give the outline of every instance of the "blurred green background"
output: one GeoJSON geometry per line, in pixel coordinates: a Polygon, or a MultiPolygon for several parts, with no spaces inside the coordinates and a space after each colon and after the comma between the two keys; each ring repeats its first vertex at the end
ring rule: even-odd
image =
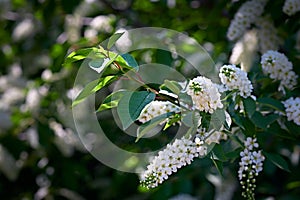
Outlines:
{"type": "MultiPolygon", "coordinates": [[[[72,200],[93,199],[169,199],[179,194],[190,194],[190,199],[241,199],[239,186],[236,177],[238,165],[238,160],[225,164],[223,180],[219,175],[209,159],[198,159],[190,166],[180,170],[161,186],[150,191],[140,188],[138,175],[120,172],[105,166],[88,153],[79,140],[71,118],[69,117],[71,100],[76,92],[72,87],[79,65],[62,66],[64,59],[71,51],[84,47],[94,46],[106,39],[117,30],[141,27],[162,27],[182,32],[196,39],[210,54],[216,63],[227,63],[233,46],[226,38],[226,31],[235,12],[243,1],[233,4],[229,1],[214,0],[69,0],[0,0],[0,165],[0,199],[68,199],[72,200]]],[[[299,190],[300,182],[299,158],[300,146],[296,146],[294,162],[291,173],[285,172],[266,162],[267,173],[261,176],[262,184],[257,191],[259,200],[272,196],[276,199],[297,199],[300,194],[299,190]]],[[[103,122],[110,131],[113,139],[121,143],[134,141],[122,137],[119,129],[111,128],[109,120],[103,122]]],[[[166,64],[173,64],[169,54],[160,51],[155,61],[166,64]]],[[[291,39],[284,45],[286,47],[295,41],[291,39]]],[[[291,28],[289,33],[294,33],[295,28],[291,28]]]]}

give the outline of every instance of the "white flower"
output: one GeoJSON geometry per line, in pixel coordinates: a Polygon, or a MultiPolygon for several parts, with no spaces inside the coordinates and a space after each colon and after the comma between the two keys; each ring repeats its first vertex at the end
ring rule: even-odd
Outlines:
{"type": "Polygon", "coordinates": [[[288,121],[292,121],[296,124],[300,126],[300,98],[298,97],[294,98],[292,97],[288,99],[287,100],[282,102],[285,108],[285,110],[288,121]]]}
{"type": "Polygon", "coordinates": [[[293,89],[296,85],[298,76],[294,73],[296,72],[292,71],[293,67],[292,63],[288,61],[287,57],[283,54],[276,51],[271,50],[262,55],[261,62],[262,68],[265,73],[269,74],[270,78],[280,81],[280,84],[278,90],[284,92],[284,87],[288,88],[289,89],[293,89]]]}
{"type": "Polygon", "coordinates": [[[294,14],[299,11],[300,11],[300,0],[286,0],[284,5],[283,8],[283,12],[290,16],[294,14]]]}
{"type": "Polygon", "coordinates": [[[232,90],[236,89],[239,91],[239,95],[245,98],[249,97],[250,96],[253,89],[253,87],[250,81],[247,76],[247,73],[234,65],[223,65],[220,69],[219,76],[222,82],[228,90],[232,90]]]}
{"type": "Polygon", "coordinates": [[[244,143],[246,148],[249,150],[253,150],[253,148],[257,148],[258,146],[257,139],[255,138],[248,137],[244,143]]]}
{"type": "Polygon", "coordinates": [[[198,76],[190,81],[187,88],[187,94],[190,95],[193,101],[194,105],[195,108],[201,111],[212,113],[217,109],[223,107],[223,104],[221,103],[220,96],[217,85],[212,82],[211,80],[201,76],[198,76]]]}
{"type": "Polygon", "coordinates": [[[262,17],[258,19],[257,19],[255,23],[255,24],[258,29],[258,33],[257,34],[259,42],[259,49],[261,53],[264,53],[268,51],[269,50],[278,50],[279,46],[282,42],[282,38],[280,38],[277,34],[277,29],[274,27],[273,22],[270,18],[266,17],[262,17]]]}
{"type": "Polygon", "coordinates": [[[177,172],[178,169],[191,163],[195,157],[203,156],[207,154],[206,148],[202,144],[198,144],[189,139],[185,138],[175,139],[174,144],[168,144],[166,148],[158,153],[158,154],[146,168],[148,169],[141,174],[141,184],[148,188],[152,188],[156,187],[160,184],[165,180],[173,173],[177,172]]]}
{"type": "Polygon", "coordinates": [[[245,149],[240,153],[241,159],[239,163],[240,167],[238,171],[238,176],[243,189],[244,190],[246,190],[241,194],[245,197],[253,196],[254,194],[254,190],[256,186],[255,181],[255,176],[259,176],[257,174],[263,170],[263,162],[265,158],[262,154],[262,150],[256,151],[255,151],[258,147],[258,143],[256,143],[257,138],[253,138],[249,137],[244,141],[245,149]],[[252,184],[247,184],[250,183],[252,184]]]}
{"type": "Polygon", "coordinates": [[[241,37],[244,33],[256,20],[263,12],[265,4],[266,4],[266,0],[251,0],[253,1],[248,1],[243,4],[239,9],[235,15],[233,20],[232,20],[227,33],[227,38],[230,40],[235,40],[241,37]]]}
{"type": "MultiPolygon", "coordinates": [[[[179,112],[180,110],[181,109],[177,106],[173,104],[168,101],[152,101],[143,109],[138,119],[140,122],[144,123],[160,115],[170,112],[179,112]]],[[[160,124],[162,124],[167,121],[165,121],[160,124]]]]}

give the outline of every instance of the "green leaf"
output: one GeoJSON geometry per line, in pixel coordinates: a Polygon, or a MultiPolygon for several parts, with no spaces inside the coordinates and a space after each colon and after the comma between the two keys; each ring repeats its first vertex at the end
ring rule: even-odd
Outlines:
{"type": "Polygon", "coordinates": [[[107,96],[99,107],[96,112],[98,112],[109,109],[116,107],[117,107],[118,104],[121,98],[127,93],[128,93],[128,91],[120,90],[121,91],[117,91],[107,96]]]}
{"type": "Polygon", "coordinates": [[[211,159],[222,161],[222,162],[226,162],[228,160],[223,150],[221,145],[220,144],[216,144],[213,149],[211,157],[213,158],[211,159]]]}
{"type": "Polygon", "coordinates": [[[216,130],[220,130],[222,126],[223,124],[224,126],[226,122],[226,118],[224,110],[220,109],[217,109],[211,116],[210,123],[210,127],[216,130]]]}
{"type": "Polygon", "coordinates": [[[84,100],[86,98],[91,95],[95,93],[102,88],[108,85],[119,77],[116,76],[108,76],[98,79],[95,80],[87,84],[85,87],[79,94],[72,103],[72,106],[74,106],[78,104],[84,100]]]}
{"type": "Polygon", "coordinates": [[[256,104],[254,100],[250,97],[249,97],[245,99],[243,99],[243,103],[246,113],[247,114],[250,119],[256,110],[256,104]]]}
{"type": "Polygon", "coordinates": [[[244,130],[245,128],[243,124],[242,120],[239,115],[238,115],[234,113],[232,116],[231,114],[233,122],[237,125],[242,129],[244,130]]]}
{"type": "Polygon", "coordinates": [[[193,126],[189,128],[185,135],[188,136],[194,136],[197,130],[197,127],[193,126]]]}
{"type": "Polygon", "coordinates": [[[121,57],[126,61],[127,65],[135,69],[136,69],[137,72],[139,66],[138,65],[138,64],[134,58],[134,56],[133,58],[130,54],[126,53],[127,54],[122,54],[121,57]]]}
{"type": "Polygon", "coordinates": [[[260,112],[255,111],[255,112],[251,118],[250,120],[258,127],[264,129],[268,128],[268,126],[279,118],[279,115],[275,114],[271,114],[263,116],[260,112]]]}
{"type": "Polygon", "coordinates": [[[124,32],[120,33],[116,33],[110,37],[108,42],[107,49],[110,49],[116,42],[124,33],[124,32]]]}
{"type": "Polygon", "coordinates": [[[226,153],[225,152],[225,156],[229,159],[227,160],[231,160],[231,162],[234,162],[238,157],[239,159],[240,153],[242,150],[242,148],[238,148],[234,150],[226,153]]]}
{"type": "Polygon", "coordinates": [[[178,95],[182,89],[182,88],[178,82],[176,81],[165,80],[164,83],[165,84],[162,84],[160,88],[164,89],[163,88],[165,87],[175,94],[178,95]]]}
{"type": "Polygon", "coordinates": [[[191,96],[186,93],[180,93],[179,92],[178,97],[180,103],[184,103],[190,106],[193,106],[193,102],[191,96]]]}
{"type": "Polygon", "coordinates": [[[165,120],[170,116],[174,114],[174,112],[170,112],[158,116],[152,119],[141,125],[138,129],[137,137],[135,141],[136,142],[146,134],[158,125],[165,120]]]}
{"type": "Polygon", "coordinates": [[[223,175],[223,163],[221,161],[213,159],[212,157],[211,159],[215,166],[218,171],[218,172],[222,177],[223,175]]]}
{"type": "Polygon", "coordinates": [[[236,142],[239,146],[244,148],[244,144],[236,135],[230,134],[229,135],[229,136],[231,140],[236,142]]]}
{"type": "Polygon", "coordinates": [[[182,119],[183,124],[187,126],[187,127],[191,127],[194,126],[194,122],[193,118],[194,116],[194,112],[192,111],[187,112],[189,113],[184,113],[182,119]]]}
{"type": "Polygon", "coordinates": [[[127,93],[121,98],[117,107],[117,112],[121,121],[124,130],[128,128],[139,116],[144,107],[148,104],[155,99],[155,94],[147,91],[139,91],[137,92],[131,92],[127,93]]]}
{"type": "Polygon", "coordinates": [[[74,62],[82,60],[88,57],[88,55],[92,53],[93,52],[98,55],[99,55],[99,58],[102,57],[104,58],[104,56],[100,54],[100,50],[97,48],[93,47],[91,48],[86,48],[77,50],[70,53],[66,58],[63,64],[64,65],[70,64],[74,62]]]}
{"type": "Polygon", "coordinates": [[[288,164],[281,156],[277,154],[269,153],[264,152],[263,154],[265,155],[267,159],[268,159],[275,165],[281,169],[287,171],[287,172],[291,172],[288,166],[288,164]]]}
{"type": "Polygon", "coordinates": [[[110,60],[107,58],[103,59],[97,59],[93,60],[88,63],[89,67],[94,70],[98,73],[100,73],[108,66],[107,64],[110,60]]]}
{"type": "Polygon", "coordinates": [[[181,114],[176,114],[174,115],[170,118],[169,119],[167,123],[165,125],[163,129],[164,130],[168,129],[170,127],[175,123],[181,120],[181,114]]]}
{"type": "Polygon", "coordinates": [[[199,121],[201,117],[199,113],[200,112],[194,111],[190,111],[188,112],[183,115],[182,122],[188,127],[195,127],[197,128],[199,124],[199,121]]]}
{"type": "Polygon", "coordinates": [[[262,97],[264,98],[258,98],[257,101],[258,103],[269,107],[279,111],[284,112],[285,109],[284,108],[283,104],[279,101],[275,99],[266,97],[262,97]]]}

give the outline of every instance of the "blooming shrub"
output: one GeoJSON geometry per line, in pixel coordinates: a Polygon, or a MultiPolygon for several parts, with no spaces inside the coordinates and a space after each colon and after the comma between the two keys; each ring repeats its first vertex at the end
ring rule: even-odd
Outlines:
{"type": "MultiPolygon", "coordinates": [[[[299,0],[187,1],[92,1],[75,1],[61,0],[57,5],[50,1],[18,1],[0,1],[0,24],[4,27],[0,32],[0,54],[2,59],[0,71],[0,197],[6,199],[168,199],[179,194],[178,199],[237,199],[241,196],[247,199],[299,199],[299,128],[300,124],[299,99],[299,54],[300,48],[299,13],[299,0]],[[171,33],[165,39],[163,34],[157,34],[154,38],[163,38],[160,43],[165,49],[145,49],[124,53],[128,47],[138,46],[134,38],[127,36],[126,30],[143,26],[163,27],[185,32],[174,43],[171,33]],[[211,56],[216,63],[210,68],[199,52],[193,52],[193,40],[184,40],[185,33],[193,36],[211,56]],[[98,78],[71,88],[80,65],[98,78]],[[95,155],[104,154],[109,162],[120,161],[115,169],[126,169],[139,175],[117,172],[95,161],[95,155]],[[100,132],[90,131],[94,124],[86,113],[93,114],[106,134],[99,143],[100,132]],[[91,99],[96,101],[75,114],[84,116],[75,126],[70,111],[89,103],[91,99]],[[116,149],[127,151],[132,157],[124,158],[122,154],[113,154],[116,149]],[[156,68],[149,63],[159,63],[167,66],[167,70],[156,68]],[[101,45],[95,44],[111,35],[109,42],[101,45]],[[185,61],[179,50],[183,50],[192,62],[185,61]],[[111,141],[117,149],[102,148],[111,141]],[[185,81],[173,75],[175,70],[185,77],[185,81]],[[195,61],[200,61],[200,65],[195,67],[204,71],[191,69],[195,61]],[[144,64],[149,65],[149,70],[142,74],[144,64]],[[143,155],[149,152],[155,153],[150,157],[143,155]],[[141,163],[144,168],[134,168],[141,163]],[[155,81],[165,76],[159,83],[155,81]],[[83,135],[81,129],[87,130],[83,135]]],[[[150,33],[140,32],[144,39],[142,43],[155,45],[148,40],[150,33]]],[[[88,74],[78,74],[79,79],[88,74]]]]}

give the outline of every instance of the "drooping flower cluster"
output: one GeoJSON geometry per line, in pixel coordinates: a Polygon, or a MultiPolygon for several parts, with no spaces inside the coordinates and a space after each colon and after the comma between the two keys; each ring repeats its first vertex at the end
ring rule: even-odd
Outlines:
{"type": "Polygon", "coordinates": [[[265,4],[266,4],[267,0],[252,0],[244,3],[239,9],[235,15],[233,20],[232,20],[227,33],[227,38],[232,41],[237,39],[241,37],[248,28],[250,28],[251,24],[253,24],[259,16],[263,13],[265,4]]]}
{"type": "Polygon", "coordinates": [[[288,99],[287,100],[282,102],[285,108],[286,115],[288,120],[291,121],[292,121],[296,124],[300,126],[300,98],[298,97],[294,98],[292,97],[288,99]]]}
{"type": "Polygon", "coordinates": [[[294,71],[292,71],[293,67],[292,63],[288,61],[287,57],[283,54],[276,51],[271,50],[262,55],[261,62],[262,68],[265,73],[269,74],[270,78],[280,81],[280,84],[278,90],[284,92],[284,88],[293,89],[293,88],[297,83],[297,79],[298,77],[294,71]]]}
{"type": "Polygon", "coordinates": [[[248,199],[254,199],[254,192],[256,185],[255,183],[256,181],[255,177],[257,177],[259,173],[263,170],[263,162],[265,158],[262,154],[262,150],[257,150],[259,146],[257,142],[257,140],[258,139],[249,137],[244,141],[245,149],[240,153],[241,159],[239,163],[240,167],[238,173],[239,179],[242,186],[243,191],[242,196],[248,199]]]}
{"type": "Polygon", "coordinates": [[[283,8],[283,12],[290,16],[295,14],[296,12],[300,11],[300,0],[286,0],[284,5],[283,8]]]}
{"type": "Polygon", "coordinates": [[[225,65],[220,68],[219,76],[221,80],[221,81],[225,86],[225,90],[233,90],[237,89],[239,91],[239,95],[245,98],[249,97],[250,96],[253,89],[253,87],[250,81],[247,76],[247,73],[234,65],[225,65]]]}
{"type": "Polygon", "coordinates": [[[201,142],[197,141],[194,142],[190,139],[184,138],[179,139],[175,139],[174,144],[168,144],[166,148],[157,155],[147,167],[147,169],[141,176],[141,183],[144,187],[151,188],[156,187],[164,181],[168,179],[168,176],[173,173],[177,172],[178,169],[191,163],[195,157],[197,157],[200,155],[205,155],[207,152],[206,146],[204,146],[201,142]]]}
{"type": "Polygon", "coordinates": [[[257,35],[258,37],[259,43],[259,49],[261,53],[264,53],[268,51],[269,50],[278,50],[279,46],[282,42],[282,38],[280,38],[277,34],[277,30],[274,25],[272,20],[270,18],[264,17],[260,17],[262,18],[258,18],[255,24],[258,29],[257,35]]]}
{"type": "MultiPolygon", "coordinates": [[[[153,101],[147,105],[142,111],[141,114],[138,119],[140,122],[144,123],[160,115],[170,112],[179,112],[180,110],[181,109],[177,106],[168,101],[153,101]]],[[[162,122],[163,123],[166,121],[162,122]]]]}
{"type": "Polygon", "coordinates": [[[212,113],[217,109],[223,107],[223,104],[221,102],[220,98],[221,94],[220,94],[216,85],[210,79],[200,76],[198,76],[190,81],[187,88],[187,94],[190,95],[193,101],[194,105],[195,108],[201,111],[212,113]]]}

